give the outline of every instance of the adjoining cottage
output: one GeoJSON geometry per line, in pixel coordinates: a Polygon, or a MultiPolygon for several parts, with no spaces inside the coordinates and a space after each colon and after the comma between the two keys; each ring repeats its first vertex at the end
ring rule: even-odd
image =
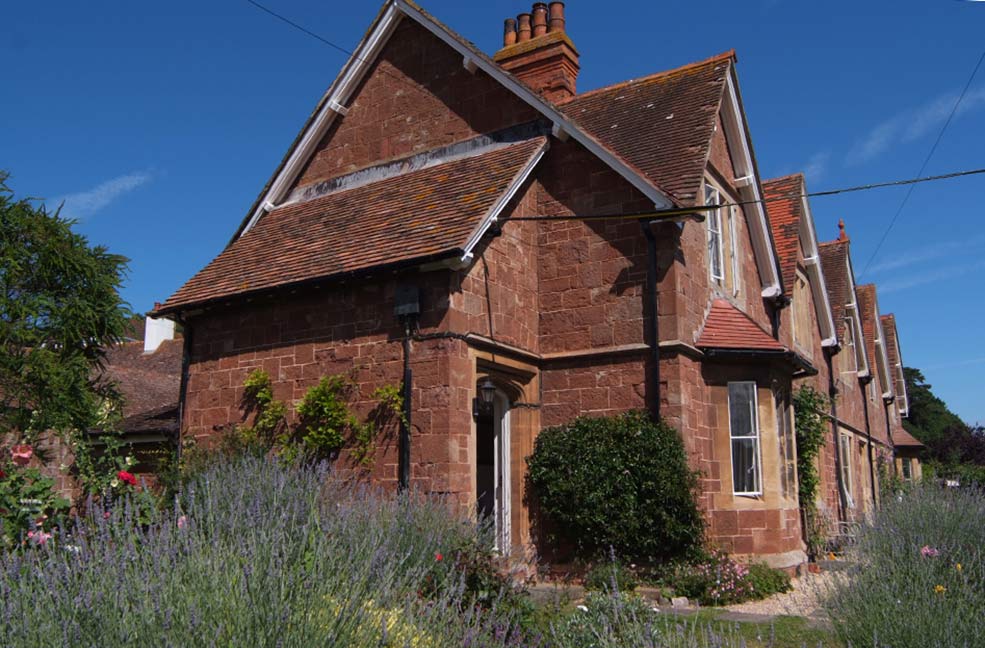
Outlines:
{"type": "MultiPolygon", "coordinates": [[[[775,250],[740,94],[735,53],[578,95],[579,53],[565,30],[564,2],[536,3],[532,12],[506,22],[503,48],[491,59],[409,0],[388,0],[347,65],[319,104],[224,251],[155,311],[182,324],[187,338],[181,435],[205,442],[244,420],[242,382],[257,367],[271,375],[275,397],[293,404],[324,375],[349,373],[358,385],[357,406],[367,410],[376,387],[402,384],[408,405],[408,426],[378,446],[368,478],[387,487],[409,486],[450,496],[464,507],[494,516],[503,552],[533,549],[532,517],[525,489],[525,462],[539,430],[585,415],[606,415],[647,407],[679,429],[700,479],[711,539],[730,552],[788,567],[804,562],[790,396],[794,378],[818,372],[825,356],[803,328],[819,317],[824,349],[844,340],[848,307],[857,346],[848,363],[867,363],[861,321],[841,275],[838,307],[827,307],[812,228],[801,236],[808,245],[785,280],[775,250]],[[797,291],[802,276],[811,282],[812,308],[787,312],[785,290],[797,291]],[[782,337],[783,320],[794,317],[794,338],[782,337]]],[[[865,421],[850,417],[851,444],[867,439],[865,421]]],[[[853,502],[868,499],[848,486],[853,502]]],[[[352,465],[345,449],[337,465],[352,465]]]]}

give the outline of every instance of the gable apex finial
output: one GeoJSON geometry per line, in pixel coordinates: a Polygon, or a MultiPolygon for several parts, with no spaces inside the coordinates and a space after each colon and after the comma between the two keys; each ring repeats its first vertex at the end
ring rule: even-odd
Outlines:
{"type": "Polygon", "coordinates": [[[838,224],[839,228],[839,234],[838,241],[848,241],[849,239],[846,232],[846,227],[844,219],[840,219],[838,224]]]}

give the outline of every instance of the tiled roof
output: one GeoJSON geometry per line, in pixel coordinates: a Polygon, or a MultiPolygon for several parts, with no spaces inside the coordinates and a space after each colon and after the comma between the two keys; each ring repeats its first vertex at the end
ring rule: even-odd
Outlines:
{"type": "Polygon", "coordinates": [[[730,68],[734,61],[734,52],[727,52],[702,62],[578,95],[558,107],[563,113],[606,145],[616,151],[662,190],[681,202],[692,203],[698,197],[719,109],[730,68]]]}
{"type": "Polygon", "coordinates": [[[124,399],[123,417],[123,433],[145,431],[149,424],[148,417],[155,419],[159,429],[173,429],[177,424],[177,405],[179,401],[183,344],[181,339],[163,342],[155,353],[144,354],[142,342],[133,342],[117,345],[107,350],[103,376],[116,383],[124,399]],[[166,412],[172,412],[173,420],[168,418],[166,412]]]}
{"type": "MultiPolygon", "coordinates": [[[[856,292],[858,299],[859,311],[870,369],[875,372],[877,365],[876,358],[877,314],[876,287],[873,283],[856,286],[856,292]]],[[[892,386],[882,385],[882,389],[888,389],[892,386]]]]}
{"type": "Polygon", "coordinates": [[[797,263],[800,255],[800,225],[804,216],[803,201],[799,196],[802,192],[803,182],[803,174],[797,174],[763,182],[764,195],[767,201],[766,207],[785,287],[790,291],[795,284],[797,263]]]}
{"type": "Polygon", "coordinates": [[[848,274],[849,242],[837,240],[819,244],[819,252],[833,314],[836,330],[839,340],[844,340],[845,329],[846,306],[853,301],[851,293],[851,280],[848,274]]]}
{"type": "Polygon", "coordinates": [[[764,351],[787,351],[787,349],[745,314],[725,299],[716,299],[706,319],[704,328],[700,337],[696,344],[699,348],[734,349],[764,351]]]}
{"type": "Polygon", "coordinates": [[[910,433],[903,429],[898,429],[893,431],[893,444],[897,447],[925,447],[924,444],[910,434],[910,433]]]}
{"type": "Polygon", "coordinates": [[[166,301],[161,310],[166,311],[194,304],[317,279],[328,278],[378,266],[426,259],[461,252],[475,229],[524,168],[546,144],[544,136],[480,152],[468,157],[410,172],[301,203],[290,204],[269,213],[166,301]]]}

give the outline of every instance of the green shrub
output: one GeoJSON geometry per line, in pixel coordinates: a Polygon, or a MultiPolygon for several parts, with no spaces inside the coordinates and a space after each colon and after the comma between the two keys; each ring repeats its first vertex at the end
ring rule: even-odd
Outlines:
{"type": "Polygon", "coordinates": [[[860,528],[855,546],[846,556],[858,568],[838,579],[824,601],[824,606],[840,639],[847,645],[874,645],[901,648],[929,646],[980,646],[985,633],[985,556],[982,541],[985,536],[985,492],[975,489],[943,489],[930,485],[918,485],[911,490],[885,500],[871,523],[860,528]]]}
{"type": "Polygon", "coordinates": [[[601,562],[593,566],[586,575],[584,584],[587,590],[607,592],[630,592],[635,590],[639,583],[637,578],[633,571],[616,560],[601,562]]]}
{"type": "Polygon", "coordinates": [[[560,538],[576,546],[579,551],[592,557],[607,555],[611,548],[621,558],[639,562],[654,561],[684,555],[700,546],[703,535],[703,519],[696,502],[697,475],[688,465],[685,449],[677,432],[663,422],[654,423],[646,413],[633,412],[610,418],[580,418],[567,425],[546,429],[540,433],[528,463],[530,480],[542,510],[555,525],[560,538]]]}
{"type": "Polygon", "coordinates": [[[749,565],[747,579],[751,584],[754,598],[766,598],[778,594],[787,592],[791,590],[791,578],[787,573],[781,570],[772,568],[764,563],[754,563],[749,565]]]}

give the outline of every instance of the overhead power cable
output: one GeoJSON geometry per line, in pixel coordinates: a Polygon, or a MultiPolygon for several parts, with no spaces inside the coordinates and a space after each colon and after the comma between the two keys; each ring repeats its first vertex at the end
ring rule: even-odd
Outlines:
{"type": "MultiPolygon", "coordinates": [[[[936,151],[973,82],[980,68],[985,60],[985,51],[983,51],[969,78],[930,150],[916,176],[922,176],[936,151]]],[[[864,276],[876,258],[907,204],[916,186],[911,184],[900,205],[878,243],[859,276],[860,280],[864,276]]]]}
{"type": "Polygon", "coordinates": [[[517,221],[586,220],[601,220],[638,219],[650,217],[666,217],[681,216],[716,210],[724,207],[760,204],[800,198],[824,197],[898,186],[913,186],[919,184],[985,174],[984,168],[931,176],[854,186],[830,190],[806,193],[789,193],[756,200],[720,203],[712,205],[688,207],[633,213],[588,216],[580,215],[546,216],[531,216],[511,217],[505,220],[517,221]]]}
{"type": "MultiPolygon", "coordinates": [[[[365,63],[370,63],[365,59],[360,57],[350,50],[308,29],[302,25],[254,0],[245,0],[250,4],[271,16],[330,47],[358,61],[365,63]]],[[[410,86],[412,85],[406,78],[400,77],[389,72],[384,67],[379,67],[378,70],[393,79],[410,86]]]]}

